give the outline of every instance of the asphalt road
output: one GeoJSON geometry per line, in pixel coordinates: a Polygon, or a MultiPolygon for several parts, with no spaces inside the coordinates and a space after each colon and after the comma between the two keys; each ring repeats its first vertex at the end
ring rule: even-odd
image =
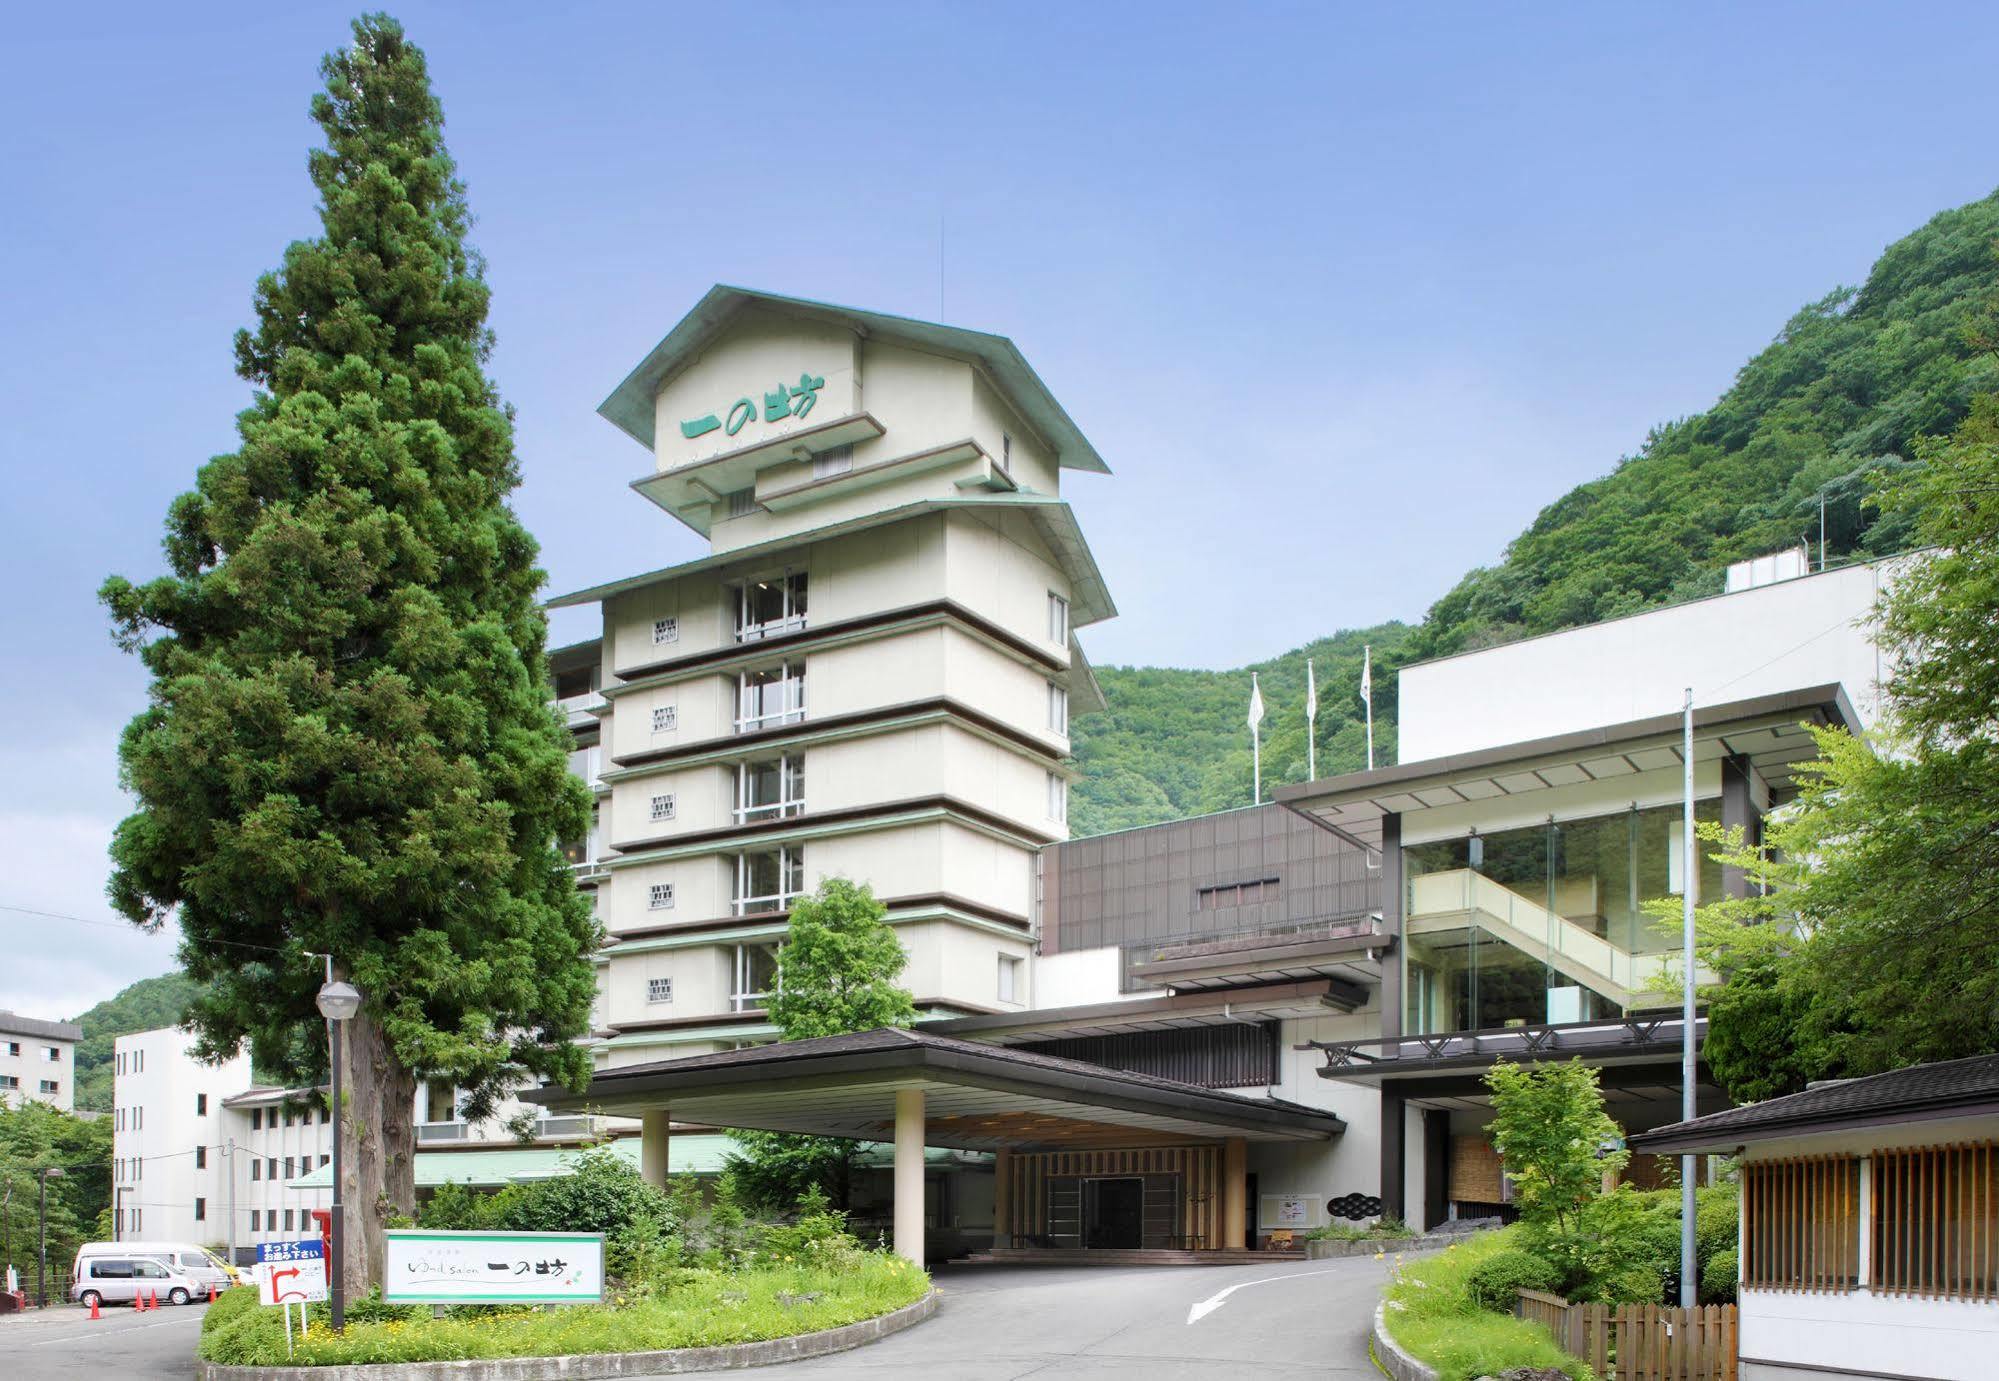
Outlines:
{"type": "Polygon", "coordinates": [[[1367,1351],[1372,1315],[1389,1263],[1361,1257],[1319,1262],[1280,1261],[1236,1267],[1041,1268],[969,1267],[938,1271],[943,1304],[930,1320],[877,1344],[824,1358],[756,1370],[757,1378],[880,1378],[884,1381],[992,1381],[1138,1378],[1153,1381],[1236,1381],[1244,1377],[1379,1378],[1367,1351]]]}
{"type": "Polygon", "coordinates": [[[54,1378],[101,1378],[105,1381],[152,1381],[156,1378],[186,1378],[194,1375],[193,1355],[206,1305],[200,1304],[134,1313],[129,1306],[106,1308],[98,1321],[90,1321],[87,1309],[66,1305],[0,1318],[0,1370],[11,1381],[50,1381],[54,1378]]]}
{"type": "MultiPolygon", "coordinates": [[[[755,1370],[758,1377],[880,1378],[884,1381],[993,1381],[1137,1378],[1152,1381],[1228,1381],[1243,1377],[1375,1378],[1367,1347],[1371,1316],[1388,1263],[1364,1257],[1322,1262],[1275,1261],[1236,1267],[946,1268],[936,1272],[944,1303],[930,1320],[878,1344],[812,1361],[755,1370]]],[[[93,1324],[84,1310],[65,1306],[0,1320],[0,1373],[11,1381],[92,1378],[138,1381],[193,1376],[193,1353],[205,1305],[138,1313],[118,1307],[93,1324]]]]}

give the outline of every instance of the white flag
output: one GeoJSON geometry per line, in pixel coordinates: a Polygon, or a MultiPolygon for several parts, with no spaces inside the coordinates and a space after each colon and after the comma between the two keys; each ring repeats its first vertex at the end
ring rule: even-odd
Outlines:
{"type": "Polygon", "coordinates": [[[1314,672],[1312,660],[1308,659],[1307,693],[1305,709],[1305,716],[1308,720],[1308,724],[1315,721],[1318,707],[1314,672]]]}
{"type": "Polygon", "coordinates": [[[1364,705],[1371,707],[1371,693],[1372,689],[1371,668],[1371,647],[1364,647],[1364,663],[1359,685],[1359,695],[1364,705]]]}
{"type": "Polygon", "coordinates": [[[1264,717],[1264,705],[1257,679],[1257,674],[1252,672],[1252,692],[1247,719],[1247,724],[1252,730],[1256,730],[1264,717]]]}

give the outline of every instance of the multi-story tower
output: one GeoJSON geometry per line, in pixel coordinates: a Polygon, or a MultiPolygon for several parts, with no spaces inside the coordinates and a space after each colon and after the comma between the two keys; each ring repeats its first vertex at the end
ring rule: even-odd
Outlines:
{"type": "Polygon", "coordinates": [[[1108,469],[1009,340],[982,333],[719,286],[708,294],[613,393],[599,411],[653,453],[654,469],[632,487],[710,541],[710,556],[562,597],[554,605],[602,605],[596,712],[602,722],[598,826],[579,858],[612,939],[603,982],[604,1064],[618,1065],[710,1050],[771,1035],[762,1010],[793,899],[835,875],[872,885],[911,957],[903,980],[926,1010],[958,1014],[1025,1009],[1037,925],[1038,849],[1065,834],[1070,715],[1102,704],[1073,630],[1115,613],[1058,482],[1062,469],[1108,469]]]}
{"type": "Polygon", "coordinates": [[[191,1056],[192,1038],[183,1030],[164,1028],[116,1037],[114,1044],[113,1143],[114,1235],[118,1238],[230,1243],[231,1239],[229,1157],[232,1118],[223,1101],[250,1083],[249,1058],[243,1053],[220,1065],[202,1065],[191,1056]]]}

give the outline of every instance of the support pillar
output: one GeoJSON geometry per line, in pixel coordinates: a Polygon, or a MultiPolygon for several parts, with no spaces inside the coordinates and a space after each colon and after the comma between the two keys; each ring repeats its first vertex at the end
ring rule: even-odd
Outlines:
{"type": "Polygon", "coordinates": [[[895,1252],[920,1268],[924,1265],[924,1204],[925,1094],[921,1088],[895,1090],[893,1185],[893,1237],[895,1252]]]}
{"type": "Polygon", "coordinates": [[[1407,1220],[1405,1147],[1406,1143],[1406,1100],[1403,1094],[1384,1083],[1380,1097],[1379,1180],[1383,1215],[1407,1220]]]}
{"type": "Polygon", "coordinates": [[[666,1108],[641,1113],[641,1143],[640,1170],[642,1178],[646,1183],[662,1188],[666,1188],[669,1172],[670,1115],[666,1108]]]}
{"type": "Polygon", "coordinates": [[[1001,1147],[995,1153],[994,1223],[993,1247],[1008,1248],[1013,1245],[1012,1196],[1013,1154],[1009,1148],[1001,1147]]]}
{"type": "Polygon", "coordinates": [[[1245,1139],[1237,1137],[1224,1139],[1222,1154],[1222,1217],[1220,1246],[1226,1250],[1242,1250],[1246,1247],[1247,1193],[1247,1148],[1245,1139]]]}

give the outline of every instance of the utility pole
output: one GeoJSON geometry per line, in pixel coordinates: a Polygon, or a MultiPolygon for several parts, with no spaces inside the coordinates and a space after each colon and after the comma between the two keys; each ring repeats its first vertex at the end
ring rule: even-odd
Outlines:
{"type": "MultiPolygon", "coordinates": [[[[1683,716],[1683,755],[1684,763],[1682,896],[1683,944],[1682,1121],[1690,1121],[1697,1117],[1695,1023],[1695,896],[1697,876],[1697,854],[1695,833],[1694,700],[1692,687],[1686,689],[1683,716]]],[[[1693,1153],[1682,1154],[1680,1305],[1691,1310],[1697,1305],[1696,1200],[1695,1171],[1697,1159],[1693,1153]]]]}
{"type": "Polygon", "coordinates": [[[229,1263],[232,1268],[239,1264],[237,1245],[238,1222],[236,1192],[237,1172],[234,1159],[235,1145],[233,1136],[228,1139],[225,1151],[226,1172],[228,1180],[229,1244],[229,1263]]]}

